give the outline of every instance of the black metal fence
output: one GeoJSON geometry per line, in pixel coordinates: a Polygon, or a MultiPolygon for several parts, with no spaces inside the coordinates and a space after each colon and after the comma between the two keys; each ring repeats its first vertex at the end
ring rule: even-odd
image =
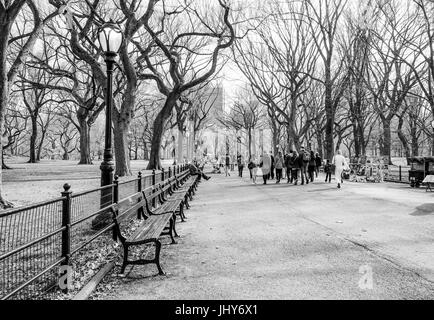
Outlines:
{"type": "Polygon", "coordinates": [[[175,174],[180,173],[188,169],[184,166],[178,166],[146,175],[139,173],[137,178],[128,181],[120,182],[116,178],[113,184],[87,191],[76,193],[72,193],[70,185],[66,184],[59,198],[19,208],[4,211],[0,213],[0,299],[41,299],[48,291],[56,291],[59,287],[59,277],[64,277],[62,266],[69,266],[74,256],[79,255],[80,251],[90,243],[102,235],[106,234],[114,226],[110,223],[101,228],[94,228],[93,222],[97,216],[104,214],[112,203],[116,203],[130,196],[175,174]]]}

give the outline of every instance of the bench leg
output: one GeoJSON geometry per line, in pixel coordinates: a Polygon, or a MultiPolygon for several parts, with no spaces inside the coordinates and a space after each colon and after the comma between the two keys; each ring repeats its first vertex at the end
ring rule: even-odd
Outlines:
{"type": "Polygon", "coordinates": [[[185,222],[186,217],[184,213],[184,204],[185,206],[184,202],[181,202],[180,207],[180,211],[181,221],[184,222],[185,222]]]}
{"type": "Polygon", "coordinates": [[[179,211],[177,211],[179,215],[181,218],[181,222],[185,222],[183,214],[183,208],[184,206],[182,201],[179,207],[179,211]]]}
{"type": "Polygon", "coordinates": [[[176,226],[175,228],[176,224],[176,214],[174,214],[173,221],[173,226],[172,224],[173,230],[175,237],[179,237],[179,236],[176,231],[176,226]]]}
{"type": "Polygon", "coordinates": [[[124,248],[123,261],[123,262],[120,273],[123,274],[125,271],[125,269],[128,263],[128,245],[124,245],[123,248],[124,248]]]}
{"type": "Polygon", "coordinates": [[[186,208],[189,209],[190,209],[190,206],[188,200],[188,196],[185,196],[184,200],[186,208]]]}
{"type": "Polygon", "coordinates": [[[171,238],[172,242],[171,244],[175,244],[177,243],[174,238],[173,233],[174,229],[175,231],[174,224],[174,219],[173,217],[170,219],[169,234],[171,238]]]}
{"type": "Polygon", "coordinates": [[[160,260],[161,242],[158,240],[156,240],[155,243],[155,248],[156,246],[155,253],[155,258],[154,260],[157,266],[159,273],[159,275],[165,275],[165,273],[162,268],[160,264],[160,260]]]}

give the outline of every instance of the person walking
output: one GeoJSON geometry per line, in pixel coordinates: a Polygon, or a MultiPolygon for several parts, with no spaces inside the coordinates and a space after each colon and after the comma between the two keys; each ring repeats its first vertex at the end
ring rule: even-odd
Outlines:
{"type": "Polygon", "coordinates": [[[270,173],[268,179],[272,179],[273,180],[275,176],[274,170],[275,168],[275,159],[273,155],[272,151],[270,151],[270,155],[269,156],[271,160],[270,173]]]}
{"type": "Polygon", "coordinates": [[[251,155],[249,158],[249,164],[248,162],[247,167],[249,169],[250,175],[250,179],[254,182],[252,183],[256,183],[256,170],[258,169],[255,160],[255,156],[251,155]]]}
{"type": "Polygon", "coordinates": [[[337,154],[333,157],[332,163],[335,167],[335,178],[337,182],[337,187],[341,189],[342,179],[342,174],[345,169],[349,167],[345,158],[342,154],[341,150],[337,150],[337,154]]]}
{"type": "Polygon", "coordinates": [[[319,172],[322,165],[322,158],[320,157],[318,152],[316,152],[315,157],[315,167],[316,177],[318,177],[319,172]]]}
{"type": "Polygon", "coordinates": [[[327,159],[326,165],[324,167],[324,171],[326,174],[325,182],[327,183],[327,179],[330,184],[331,182],[332,167],[329,160],[327,159]]]}
{"type": "Polygon", "coordinates": [[[271,169],[271,157],[265,152],[263,156],[262,155],[262,160],[260,166],[262,170],[263,174],[263,177],[264,185],[267,184],[267,181],[269,178],[270,173],[271,169]]]}
{"type": "Polygon", "coordinates": [[[304,147],[302,146],[300,150],[299,161],[300,167],[301,181],[301,185],[307,184],[309,184],[309,181],[307,172],[308,166],[310,159],[310,155],[304,147]]]}
{"type": "Polygon", "coordinates": [[[285,164],[287,175],[287,183],[293,182],[292,175],[292,170],[293,162],[292,158],[293,156],[293,152],[291,149],[288,155],[287,155],[285,160],[285,164]]]}
{"type": "Polygon", "coordinates": [[[226,154],[225,163],[225,173],[226,177],[229,176],[230,176],[230,159],[229,154],[226,154]]]}
{"type": "Polygon", "coordinates": [[[308,163],[308,173],[310,181],[310,182],[314,182],[314,178],[316,167],[316,160],[315,155],[313,151],[311,151],[310,154],[310,159],[308,163]]]}
{"type": "Polygon", "coordinates": [[[241,154],[238,154],[237,159],[237,168],[238,166],[239,177],[243,178],[242,177],[244,166],[244,160],[241,154]]]}
{"type": "Polygon", "coordinates": [[[283,168],[284,163],[282,153],[280,150],[275,158],[276,179],[276,181],[277,185],[278,184],[282,178],[283,168]]]}
{"type": "Polygon", "coordinates": [[[300,169],[300,155],[295,151],[293,152],[292,161],[292,179],[291,184],[293,180],[294,181],[294,185],[296,185],[298,184],[298,180],[300,169]]]}

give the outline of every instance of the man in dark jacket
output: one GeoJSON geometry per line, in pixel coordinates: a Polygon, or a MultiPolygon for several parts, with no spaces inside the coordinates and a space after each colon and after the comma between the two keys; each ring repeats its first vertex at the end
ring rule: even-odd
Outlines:
{"type": "Polygon", "coordinates": [[[292,183],[293,181],[292,172],[293,162],[293,152],[294,151],[290,150],[289,154],[286,155],[285,161],[285,165],[287,173],[287,183],[292,183]]]}
{"type": "Polygon", "coordinates": [[[310,155],[309,154],[303,146],[302,146],[300,150],[299,162],[300,166],[301,181],[301,185],[305,185],[304,184],[306,180],[306,184],[310,183],[309,182],[307,170],[310,159],[310,155]]]}

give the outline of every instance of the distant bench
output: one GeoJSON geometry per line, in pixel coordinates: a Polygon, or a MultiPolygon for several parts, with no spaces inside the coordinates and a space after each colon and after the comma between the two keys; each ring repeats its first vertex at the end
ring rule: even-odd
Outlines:
{"type": "Polygon", "coordinates": [[[426,192],[428,192],[428,189],[431,193],[433,191],[431,187],[432,187],[432,184],[434,184],[434,175],[427,175],[423,181],[422,183],[426,184],[427,188],[426,186],[426,192]]]}

